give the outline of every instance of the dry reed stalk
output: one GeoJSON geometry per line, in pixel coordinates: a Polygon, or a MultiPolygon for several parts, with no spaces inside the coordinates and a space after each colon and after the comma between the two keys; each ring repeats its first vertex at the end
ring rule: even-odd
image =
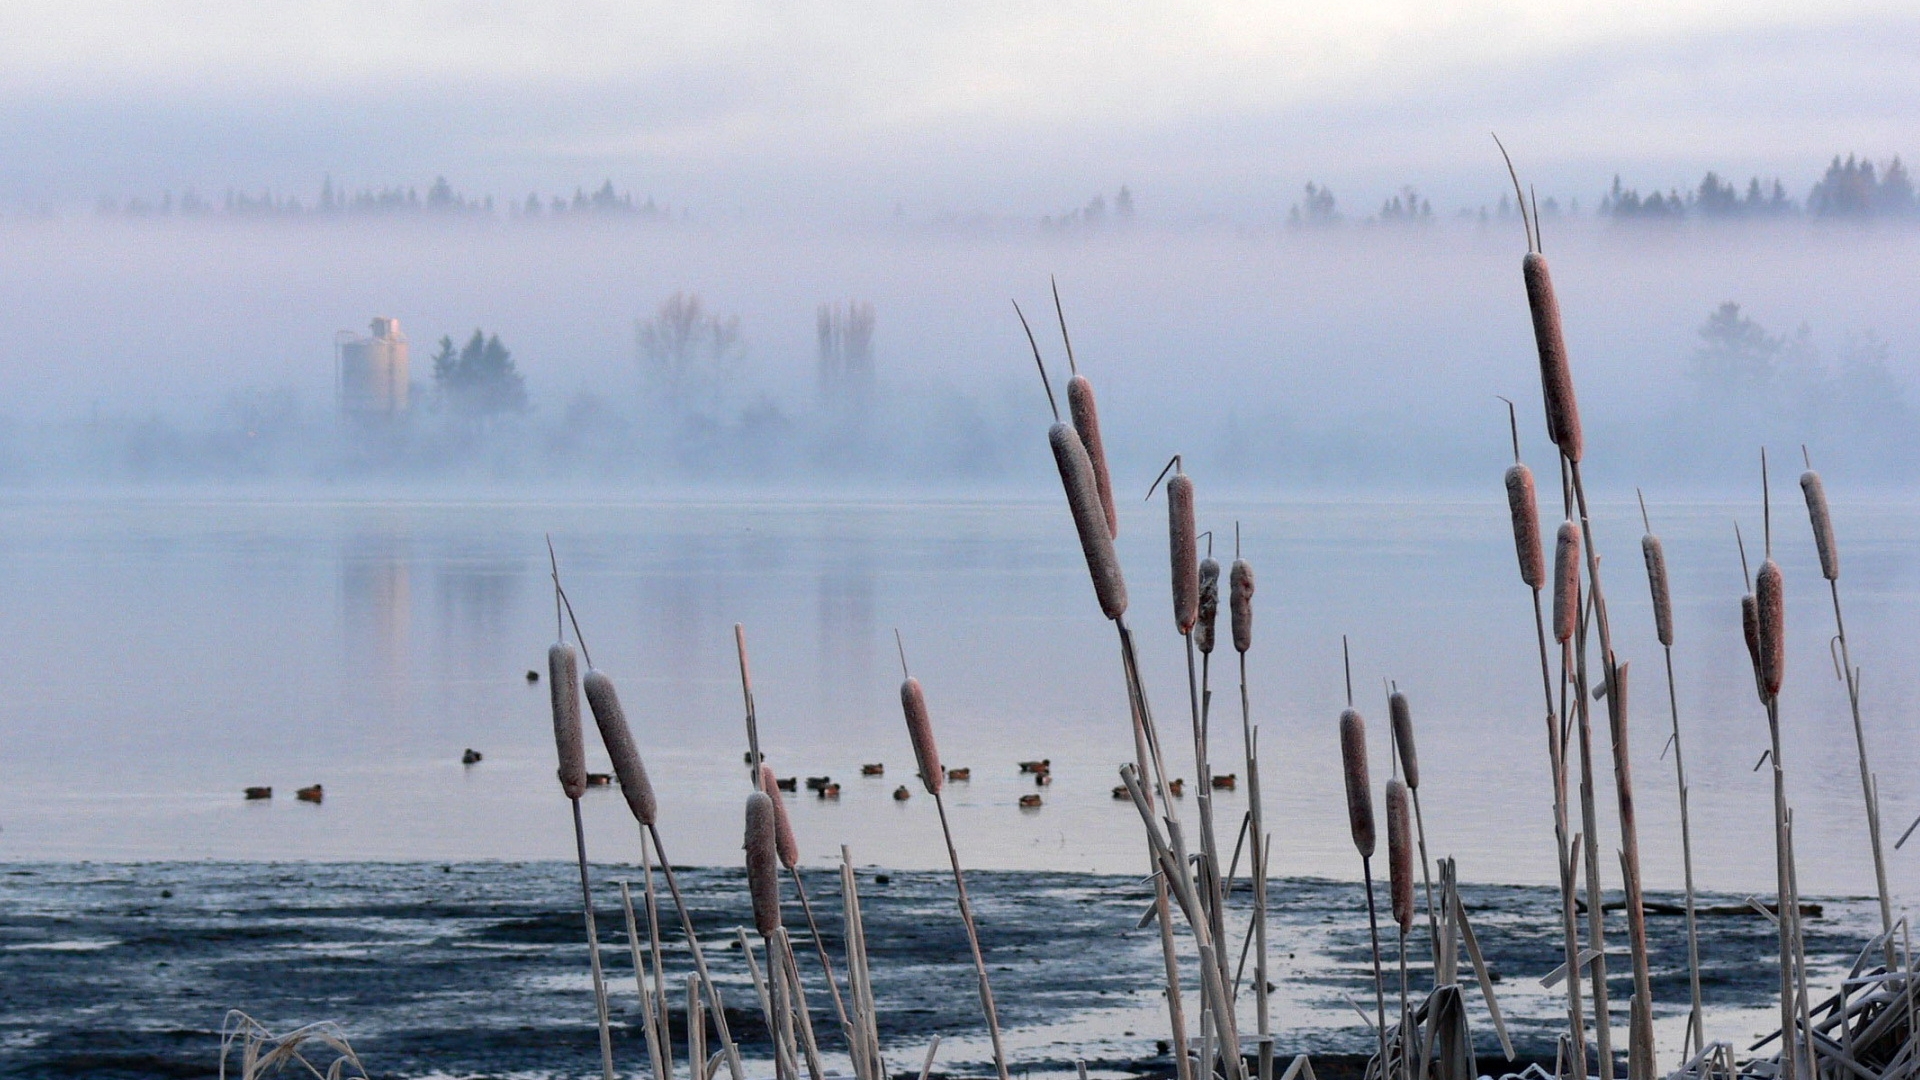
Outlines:
{"type": "Polygon", "coordinates": [[[1689,799],[1690,793],[1686,774],[1677,703],[1677,690],[1673,667],[1673,623],[1670,588],[1663,547],[1658,537],[1653,535],[1642,496],[1641,507],[1645,531],[1642,542],[1643,560],[1647,571],[1657,638],[1663,646],[1671,723],[1671,739],[1675,755],[1675,770],[1681,827],[1690,997],[1688,1038],[1683,1040],[1682,1061],[1690,1061],[1705,1051],[1704,1026],[1692,853],[1689,799]]]}
{"type": "Polygon", "coordinates": [[[959,861],[943,799],[943,773],[940,768],[938,750],[922,686],[917,679],[908,674],[902,683],[900,693],[904,717],[926,789],[934,798],[955,882],[960,916],[966,931],[978,981],[978,991],[991,1039],[996,1071],[1000,1080],[1009,1079],[992,990],[962,869],[959,861]]]}
{"type": "Polygon", "coordinates": [[[1851,661],[1838,588],[1840,563],[1824,486],[1819,474],[1809,467],[1800,479],[1823,575],[1829,585],[1841,658],[1853,725],[1883,930],[1887,937],[1885,950],[1888,971],[1896,969],[1896,959],[1891,934],[1893,920],[1881,831],[1880,808],[1862,723],[1859,700],[1859,676],[1851,661]]]}
{"type": "Polygon", "coordinates": [[[746,1074],[727,1022],[724,1002],[720,989],[712,978],[689,908],[678,885],[677,876],[662,843],[657,825],[644,826],[660,859],[660,865],[682,925],[682,929],[701,985],[705,988],[714,1026],[733,1080],[746,1080],[746,1074]]]}
{"type": "Polygon", "coordinates": [[[687,978],[687,1019],[689,1071],[689,1080],[706,1080],[711,1072],[706,1054],[706,1030],[705,1013],[699,977],[691,972],[687,978]]]}
{"type": "MultiPolygon", "coordinates": [[[[558,762],[557,776],[571,806],[576,843],[576,852],[583,902],[583,911],[598,1024],[604,1080],[613,1080],[612,1046],[605,987],[595,922],[580,800],[586,789],[583,736],[580,716],[578,671],[573,647],[560,640],[549,649],[550,696],[558,762]]],[[[561,598],[556,559],[553,577],[557,601],[561,598]]]]}
{"type": "Polygon", "coordinates": [[[1400,971],[1400,1002],[1399,1043],[1400,1073],[1404,1080],[1412,1075],[1408,1049],[1414,1044],[1411,1029],[1413,1016],[1409,1003],[1407,944],[1415,912],[1409,785],[1398,778],[1389,781],[1386,787],[1390,907],[1398,932],[1398,956],[1400,971]]]}
{"type": "MultiPolygon", "coordinates": [[[[1606,686],[1618,809],[1621,825],[1623,880],[1630,945],[1636,988],[1651,983],[1644,909],[1644,894],[1640,870],[1636,806],[1631,775],[1629,745],[1629,663],[1617,663],[1606,686]]],[[[1653,1045],[1652,1016],[1647,1012],[1646,995],[1637,992],[1629,1021],[1634,1043],[1644,1057],[1640,1066],[1647,1080],[1652,1080],[1652,1057],[1653,1045]]]]}
{"type": "Polygon", "coordinates": [[[879,1045],[876,1007],[867,955],[864,925],[850,849],[842,844],[841,879],[844,933],[849,972],[849,995],[860,1035],[859,1054],[854,1066],[863,1080],[884,1080],[889,1075],[879,1045]]]}
{"type": "MultiPolygon", "coordinates": [[[[1515,460],[1505,477],[1513,535],[1523,583],[1529,587],[1545,707],[1555,835],[1560,876],[1563,944],[1567,972],[1568,1046],[1577,1061],[1576,1073],[1585,1079],[1587,1041],[1578,968],[1579,950],[1574,871],[1567,798],[1564,709],[1556,709],[1541,594],[1546,579],[1532,472],[1521,461],[1515,409],[1512,400],[1507,402],[1515,460]]],[[[1444,946],[1436,943],[1436,988],[1444,982],[1439,976],[1444,946]]]]}
{"type": "Polygon", "coordinates": [[[1376,833],[1369,779],[1364,719],[1350,706],[1340,716],[1339,727],[1345,796],[1351,836],[1363,863],[1363,875],[1370,929],[1377,1012],[1378,1060],[1384,1077],[1388,1061],[1384,1015],[1384,981],[1382,973],[1377,914],[1374,899],[1371,859],[1376,847],[1376,833]]]}
{"type": "Polygon", "coordinates": [[[800,1045],[811,1080],[824,1080],[825,1071],[821,1059],[815,1032],[811,1019],[811,1013],[799,975],[797,960],[788,933],[783,925],[776,932],[776,942],[781,963],[782,978],[787,988],[786,997],[792,1017],[797,1020],[800,1045]]]}
{"type": "Polygon", "coordinates": [[[652,991],[647,985],[647,973],[640,936],[629,884],[624,879],[619,883],[638,995],[641,1001],[643,1034],[646,1042],[653,1076],[662,1080],[671,1080],[672,1073],[662,1054],[663,1041],[657,1022],[659,1010],[652,991]]]}
{"type": "Polygon", "coordinates": [[[1070,366],[1068,389],[1069,416],[1088,454],[1111,538],[1117,538],[1118,528],[1117,509],[1102,439],[1093,389],[1089,380],[1079,373],[1065,322],[1056,280],[1050,279],[1056,314],[1070,366]]]}
{"type": "MultiPolygon", "coordinates": [[[[741,950],[762,1011],[764,1022],[774,1043],[775,1068],[778,1080],[793,1080],[797,1075],[796,1051],[792,1045],[791,1024],[780,989],[773,980],[764,976],[756,959],[755,950],[744,929],[739,927],[736,931],[738,945],[741,950]]],[[[769,976],[774,973],[771,952],[772,946],[769,942],[769,976]]]]}
{"type": "Polygon", "coordinates": [[[1408,698],[1396,689],[1389,696],[1390,723],[1399,762],[1411,800],[1430,934],[1430,949],[1435,953],[1436,966],[1439,941],[1430,867],[1424,833],[1424,822],[1419,793],[1420,779],[1416,743],[1408,698]]]}
{"type": "MultiPolygon", "coordinates": [[[[1249,784],[1248,826],[1253,838],[1250,866],[1253,882],[1253,934],[1257,949],[1255,961],[1256,1013],[1259,1053],[1258,1063],[1260,1080],[1272,1080],[1273,1042],[1268,965],[1268,864],[1270,845],[1263,823],[1263,802],[1258,747],[1258,729],[1251,724],[1245,649],[1238,649],[1238,659],[1243,741],[1249,784]]],[[[1234,609],[1243,612],[1246,631],[1244,637],[1250,646],[1252,611],[1253,577],[1250,565],[1236,556],[1234,581],[1244,581],[1244,588],[1235,587],[1239,599],[1234,609]]]]}

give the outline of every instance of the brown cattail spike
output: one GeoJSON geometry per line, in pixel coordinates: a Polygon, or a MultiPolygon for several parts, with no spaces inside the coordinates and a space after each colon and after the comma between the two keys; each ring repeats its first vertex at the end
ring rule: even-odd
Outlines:
{"type": "Polygon", "coordinates": [[[765,792],[756,790],[747,798],[745,820],[745,837],[746,869],[756,928],[764,936],[772,937],[781,924],[775,812],[772,801],[765,792]]]}
{"type": "Polygon", "coordinates": [[[1758,695],[1763,703],[1768,699],[1762,668],[1762,661],[1757,600],[1753,593],[1743,595],[1741,602],[1742,627],[1753,670],[1758,695]]]}
{"type": "Polygon", "coordinates": [[[771,767],[763,763],[760,770],[760,790],[768,796],[773,805],[776,830],[776,848],[780,863],[789,869],[795,868],[799,860],[797,840],[777,779],[771,767]]]}
{"type": "Polygon", "coordinates": [[[1386,800],[1391,908],[1393,917],[1403,934],[1411,931],[1414,917],[1414,867],[1409,785],[1395,778],[1386,784],[1386,800]]]}
{"type": "Polygon", "coordinates": [[[901,683],[900,695],[905,720],[913,747],[920,776],[929,794],[939,794],[944,784],[944,774],[922,686],[918,679],[910,676],[901,683]]]}
{"type": "Polygon", "coordinates": [[[1368,771],[1365,724],[1359,713],[1350,708],[1341,713],[1339,727],[1347,808],[1352,838],[1359,853],[1363,859],[1372,857],[1376,846],[1375,824],[1368,771]]]}
{"type": "Polygon", "coordinates": [[[1578,525],[1572,521],[1564,521],[1558,530],[1554,571],[1553,623],[1555,640],[1563,644],[1573,637],[1579,615],[1580,568],[1580,535],[1578,525]]]}
{"type": "Polygon", "coordinates": [[[1657,638],[1662,645],[1669,647],[1673,644],[1673,624],[1669,582],[1661,540],[1648,532],[1642,539],[1643,556],[1649,581],[1657,638]]]}
{"type": "Polygon", "coordinates": [[[1408,700],[1404,694],[1396,691],[1389,696],[1390,725],[1407,787],[1416,791],[1419,785],[1419,773],[1413,726],[1408,700]]]}
{"type": "Polygon", "coordinates": [[[1068,384],[1069,413],[1072,423],[1088,454],[1101,504],[1104,511],[1110,538],[1117,538],[1118,521],[1110,475],[1104,452],[1094,392],[1090,382],[1085,376],[1074,374],[1068,384]]]}
{"type": "Polygon", "coordinates": [[[1203,654],[1210,654],[1214,647],[1219,598],[1218,593],[1220,564],[1209,555],[1200,561],[1198,568],[1199,596],[1196,622],[1194,628],[1194,642],[1203,654]]]}
{"type": "Polygon", "coordinates": [[[1169,533],[1173,604],[1176,629],[1183,634],[1190,632],[1198,618],[1199,590],[1193,482],[1185,473],[1178,471],[1167,481],[1167,495],[1169,511],[1169,533]]]}
{"type": "Polygon", "coordinates": [[[1087,452],[1073,426],[1057,422],[1049,429],[1049,439],[1102,613],[1110,619],[1119,619],[1127,608],[1127,593],[1113,541],[1098,494],[1097,485],[1087,452]]]}
{"type": "Polygon", "coordinates": [[[1548,434],[1570,462],[1580,462],[1582,454],[1582,433],[1567,352],[1562,333],[1560,313],[1545,257],[1537,252],[1530,252],[1523,259],[1523,273],[1539,356],[1548,434]]]}
{"type": "Polygon", "coordinates": [[[1769,696],[1777,696],[1783,682],[1785,657],[1784,624],[1784,586],[1782,573],[1777,563],[1769,558],[1764,561],[1756,577],[1755,592],[1759,654],[1762,683],[1769,696]]]}
{"type": "Polygon", "coordinates": [[[1254,573],[1248,561],[1236,558],[1230,568],[1230,616],[1235,650],[1243,654],[1250,650],[1253,625],[1252,599],[1255,591],[1254,573]]]}
{"type": "Polygon", "coordinates": [[[580,798],[586,790],[587,781],[580,710],[577,658],[574,648],[567,643],[557,642],[549,648],[549,682],[552,707],[552,715],[558,758],[558,779],[565,793],[570,800],[580,798]]]}
{"type": "Polygon", "coordinates": [[[1505,481],[1520,572],[1523,582],[1537,592],[1543,587],[1545,580],[1544,557],[1538,522],[1535,485],[1532,473],[1526,465],[1517,463],[1506,470],[1505,481]]]}
{"type": "Polygon", "coordinates": [[[1839,574],[1839,558],[1823,484],[1818,473],[1810,469],[1802,474],[1800,481],[1807,505],[1823,577],[1830,581],[1837,581],[1839,574]]]}
{"type": "Polygon", "coordinates": [[[641,825],[650,826],[657,822],[657,802],[644,763],[635,745],[612,681],[601,671],[590,669],[584,679],[585,695],[630,810],[641,825]]]}

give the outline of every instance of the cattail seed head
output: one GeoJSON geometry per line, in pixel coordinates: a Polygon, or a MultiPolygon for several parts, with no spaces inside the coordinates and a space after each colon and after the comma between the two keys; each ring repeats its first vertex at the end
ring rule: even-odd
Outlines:
{"type": "Polygon", "coordinates": [[[1762,682],[1769,696],[1777,696],[1782,685],[1785,661],[1784,616],[1784,583],[1779,565],[1770,558],[1764,561],[1756,577],[1755,591],[1758,627],[1758,642],[1762,682]]]}
{"type": "Polygon", "coordinates": [[[1749,654],[1759,698],[1764,703],[1768,697],[1762,667],[1762,657],[1759,633],[1759,621],[1757,600],[1754,594],[1748,593],[1742,597],[1741,606],[1743,635],[1749,654]]]}
{"type": "Polygon", "coordinates": [[[1198,618],[1199,591],[1193,482],[1186,474],[1178,472],[1167,481],[1166,492],[1168,501],[1170,554],[1174,616],[1177,630],[1183,634],[1190,632],[1198,618]]]}
{"type": "Polygon", "coordinates": [[[938,794],[942,789],[945,778],[922,686],[917,678],[909,677],[901,684],[900,695],[904,715],[922,781],[929,794],[938,794]]]}
{"type": "Polygon", "coordinates": [[[775,810],[771,799],[765,792],[756,790],[747,798],[745,820],[745,837],[746,869],[756,928],[764,936],[772,936],[781,923],[777,855],[775,810]]]}
{"type": "Polygon", "coordinates": [[[1412,720],[1408,701],[1404,694],[1396,691],[1389,696],[1390,724],[1407,788],[1418,790],[1419,782],[1419,772],[1412,720]]]}
{"type": "Polygon", "coordinates": [[[1557,533],[1553,611],[1553,624],[1555,641],[1565,644],[1574,634],[1579,614],[1580,577],[1580,534],[1578,525],[1570,520],[1562,523],[1557,533]]]}
{"type": "Polygon", "coordinates": [[[1253,625],[1253,615],[1251,603],[1255,590],[1255,578],[1250,563],[1243,559],[1235,559],[1230,568],[1230,615],[1234,644],[1237,651],[1243,654],[1250,650],[1253,625]]]}
{"type": "Polygon", "coordinates": [[[602,672],[590,668],[584,679],[585,695],[630,810],[641,825],[655,825],[657,818],[656,798],[641,756],[637,750],[612,681],[602,672]]]}
{"type": "Polygon", "coordinates": [[[1818,473],[1809,469],[1801,475],[1800,482],[1807,505],[1811,524],[1824,578],[1835,582],[1839,576],[1839,556],[1834,538],[1824,486],[1818,473]]]}
{"type": "Polygon", "coordinates": [[[1661,645],[1670,647],[1673,643],[1673,624],[1669,582],[1662,545],[1659,538],[1649,533],[1643,536],[1642,544],[1644,560],[1649,580],[1657,637],[1661,645]]]}
{"type": "Polygon", "coordinates": [[[573,646],[558,641],[549,648],[549,680],[553,722],[558,758],[558,778],[565,794],[571,799],[578,799],[584,794],[587,784],[580,710],[577,656],[573,646]]]}
{"type": "Polygon", "coordinates": [[[1346,798],[1351,836],[1362,858],[1371,858],[1376,846],[1375,824],[1368,771],[1365,724],[1359,712],[1348,708],[1340,716],[1339,727],[1346,798]]]}
{"type": "Polygon", "coordinates": [[[1545,579],[1543,547],[1539,532],[1534,479],[1530,469],[1526,465],[1517,463],[1506,470],[1505,481],[1520,572],[1523,582],[1536,591],[1543,587],[1545,579]]]}
{"type": "Polygon", "coordinates": [[[1582,454],[1582,434],[1568,356],[1562,332],[1560,313],[1546,261],[1540,253],[1530,251],[1523,260],[1523,273],[1539,356],[1548,433],[1551,439],[1571,462],[1580,462],[1582,454]]]}
{"type": "Polygon", "coordinates": [[[790,869],[794,868],[799,860],[797,841],[785,803],[779,788],[778,781],[771,767],[763,763],[760,772],[760,790],[767,795],[773,806],[777,855],[781,864],[790,869]]]}
{"type": "Polygon", "coordinates": [[[1084,445],[1072,426],[1057,421],[1049,430],[1049,439],[1102,613],[1110,619],[1119,619],[1127,607],[1126,589],[1104,509],[1100,500],[1094,472],[1084,445]]]}
{"type": "Polygon", "coordinates": [[[1195,644],[1203,654],[1209,654],[1213,651],[1215,640],[1215,627],[1218,611],[1218,589],[1220,573],[1220,564],[1210,556],[1201,560],[1198,567],[1199,595],[1194,635],[1195,644]]]}
{"type": "Polygon", "coordinates": [[[1117,538],[1118,520],[1110,475],[1105,455],[1093,389],[1090,382],[1085,376],[1076,374],[1068,382],[1069,412],[1072,424],[1088,455],[1097,489],[1106,520],[1110,538],[1117,538]]]}
{"type": "Polygon", "coordinates": [[[1386,800],[1391,908],[1393,917],[1403,935],[1412,929],[1414,914],[1414,895],[1413,842],[1410,811],[1410,786],[1396,779],[1386,784],[1386,800]]]}

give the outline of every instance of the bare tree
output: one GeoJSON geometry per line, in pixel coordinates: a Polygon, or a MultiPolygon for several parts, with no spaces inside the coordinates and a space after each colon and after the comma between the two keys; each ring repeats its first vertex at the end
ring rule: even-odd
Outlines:
{"type": "Polygon", "coordinates": [[[660,304],[653,319],[635,321],[638,359],[649,394],[674,413],[686,414],[710,407],[718,400],[720,390],[743,352],[738,316],[723,317],[710,313],[697,293],[677,292],[660,304]]]}

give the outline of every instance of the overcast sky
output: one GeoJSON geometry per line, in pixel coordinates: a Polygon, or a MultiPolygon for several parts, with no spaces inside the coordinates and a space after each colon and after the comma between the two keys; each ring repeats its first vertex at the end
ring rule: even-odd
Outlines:
{"type": "Polygon", "coordinates": [[[1920,24],[1912,3],[1698,0],[1638,3],[1358,0],[1337,4],[887,3],[416,2],[7,0],[0,24],[0,202],[72,204],[193,187],[215,196],[233,186],[312,196],[324,175],[352,187],[426,183],[443,172],[462,190],[500,195],[563,191],[601,180],[711,217],[809,215],[850,221],[949,212],[1030,216],[1067,209],[1127,182],[1148,210],[1177,217],[1279,214],[1306,180],[1318,179],[1369,204],[1406,182],[1434,193],[1437,210],[1497,198],[1500,176],[1486,132],[1498,129],[1545,192],[1592,199],[1616,170],[1645,187],[1695,183],[1705,169],[1783,175],[1799,196],[1831,153],[1912,154],[1920,74],[1910,55],[1920,24]]]}

